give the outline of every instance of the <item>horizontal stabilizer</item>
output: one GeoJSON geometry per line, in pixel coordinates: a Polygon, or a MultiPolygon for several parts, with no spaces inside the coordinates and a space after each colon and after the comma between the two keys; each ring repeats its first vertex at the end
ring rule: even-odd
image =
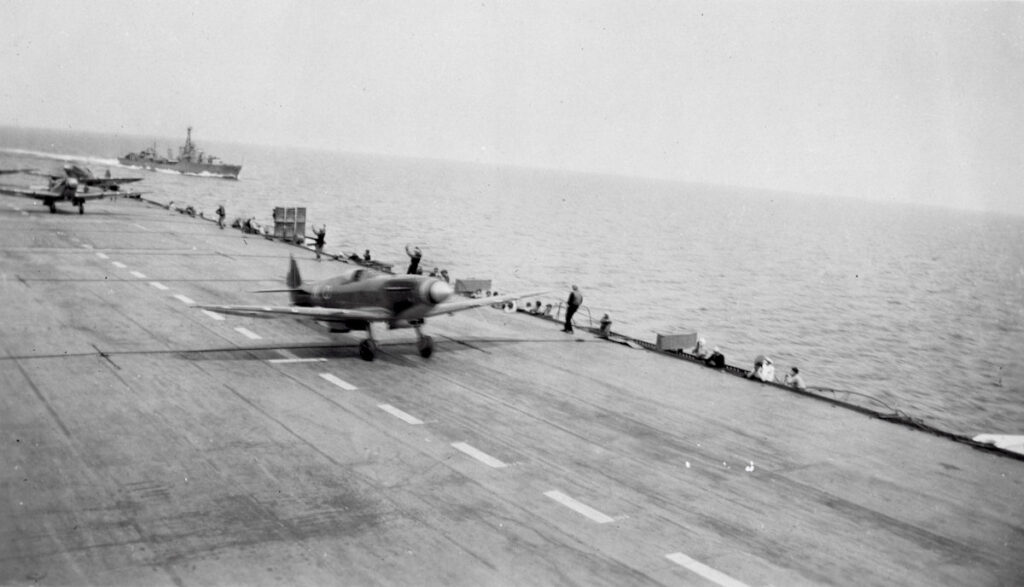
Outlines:
{"type": "Polygon", "coordinates": [[[303,288],[296,287],[294,288],[280,288],[274,289],[252,290],[251,293],[292,293],[309,296],[313,294],[303,288]]]}

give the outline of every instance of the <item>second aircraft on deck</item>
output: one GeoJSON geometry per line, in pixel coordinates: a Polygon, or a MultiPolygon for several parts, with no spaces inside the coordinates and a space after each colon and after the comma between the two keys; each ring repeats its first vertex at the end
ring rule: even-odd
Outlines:
{"type": "Polygon", "coordinates": [[[68,164],[63,167],[63,174],[42,173],[34,169],[18,169],[0,170],[0,174],[8,174],[21,173],[38,176],[47,177],[49,181],[47,186],[29,187],[6,184],[0,184],[0,193],[36,199],[41,201],[49,207],[51,213],[56,213],[56,202],[69,202],[79,208],[79,214],[84,213],[84,205],[86,201],[115,196],[135,196],[139,194],[120,191],[120,185],[142,180],[139,178],[126,178],[96,177],[89,169],[76,165],[68,164]],[[100,191],[89,191],[96,187],[100,191]]]}

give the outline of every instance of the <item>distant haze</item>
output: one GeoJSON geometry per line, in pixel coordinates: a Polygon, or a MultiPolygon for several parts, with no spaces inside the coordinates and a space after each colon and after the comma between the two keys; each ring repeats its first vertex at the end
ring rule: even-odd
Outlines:
{"type": "Polygon", "coordinates": [[[1024,214],[1024,4],[973,2],[435,2],[73,2],[0,0],[0,125],[183,137],[185,126],[194,126],[197,139],[450,159],[663,178],[1024,214]]]}

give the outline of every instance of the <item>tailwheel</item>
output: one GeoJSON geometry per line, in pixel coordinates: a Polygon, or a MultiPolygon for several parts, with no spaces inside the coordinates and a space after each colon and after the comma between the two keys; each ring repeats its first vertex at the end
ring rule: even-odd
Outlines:
{"type": "Polygon", "coordinates": [[[361,358],[366,361],[374,361],[377,346],[372,339],[364,339],[359,346],[359,353],[361,358]]]}
{"type": "Polygon", "coordinates": [[[417,343],[419,354],[424,358],[428,358],[432,355],[434,348],[433,337],[426,335],[420,337],[417,343]]]}

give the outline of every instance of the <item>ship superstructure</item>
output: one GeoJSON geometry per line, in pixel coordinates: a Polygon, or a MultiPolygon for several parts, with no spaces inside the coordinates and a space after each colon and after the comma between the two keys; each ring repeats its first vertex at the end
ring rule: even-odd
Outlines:
{"type": "Polygon", "coordinates": [[[168,148],[168,157],[163,157],[158,154],[155,145],[138,152],[129,153],[117,159],[121,165],[152,170],[165,170],[190,175],[218,177],[237,179],[241,169],[241,165],[228,164],[221,162],[219,158],[205,153],[197,148],[191,138],[192,127],[188,127],[186,141],[178,150],[178,154],[175,158],[168,148]]]}

